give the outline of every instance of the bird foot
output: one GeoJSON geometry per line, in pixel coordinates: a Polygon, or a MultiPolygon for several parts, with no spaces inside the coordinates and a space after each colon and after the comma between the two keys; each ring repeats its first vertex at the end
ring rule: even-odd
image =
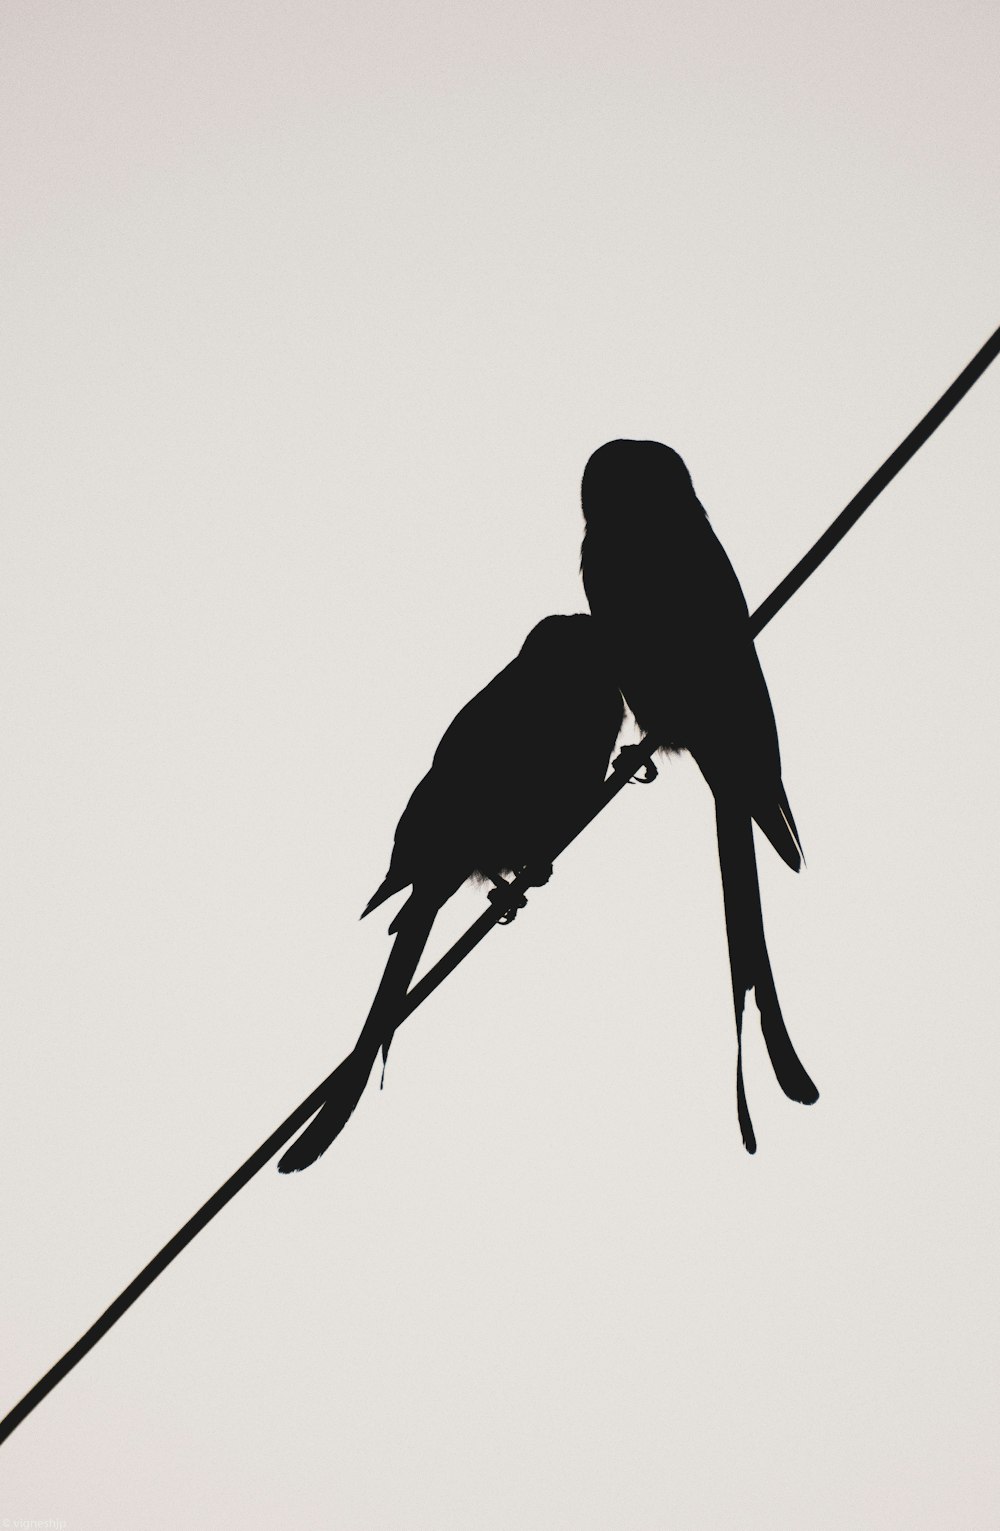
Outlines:
{"type": "Polygon", "coordinates": [[[659,772],[653,760],[645,758],[646,746],[639,744],[622,746],[612,766],[614,771],[628,773],[630,784],[649,785],[657,779],[659,772]]]}
{"type": "Polygon", "coordinates": [[[521,894],[511,895],[510,884],[503,881],[489,891],[487,896],[491,903],[507,905],[498,923],[502,925],[507,925],[513,922],[518,911],[527,906],[527,899],[521,894]]]}

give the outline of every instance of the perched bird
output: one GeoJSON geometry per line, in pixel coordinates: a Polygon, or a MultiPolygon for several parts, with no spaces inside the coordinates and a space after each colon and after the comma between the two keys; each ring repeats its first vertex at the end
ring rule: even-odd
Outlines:
{"type": "Polygon", "coordinates": [[[530,868],[537,883],[551,875],[551,856],[571,832],[603,782],[624,713],[622,698],[590,616],[548,616],[530,632],[518,655],[456,715],[437,748],[429,771],[416,787],[397,826],[388,872],[368,903],[362,918],[404,887],[412,890],[388,928],[396,936],[377,993],[357,1044],[332,1077],[328,1097],[318,1113],[278,1162],[282,1173],[307,1167],[329,1146],[350,1117],[365,1088],[380,1047],[385,1058],[407,992],[439,909],[468,878],[500,882],[502,874],[530,868]]]}
{"type": "Polygon", "coordinates": [[[737,1035],[737,1108],[744,1145],[753,1154],[756,1144],[746,1101],[742,1065],[742,1017],[747,994],[754,989],[766,1044],[779,1084],[788,1097],[810,1104],[819,1094],[794,1051],[781,1014],[764,936],[752,826],[754,820],[792,870],[801,867],[801,844],[783,783],[773,709],[752,638],[747,605],[735,572],[696,495],[688,469],[677,452],[657,441],[618,440],[605,443],[588,460],[581,485],[585,526],[580,565],[589,605],[612,660],[615,676],[639,725],[662,750],[691,752],[714,794],[737,1035]]]}

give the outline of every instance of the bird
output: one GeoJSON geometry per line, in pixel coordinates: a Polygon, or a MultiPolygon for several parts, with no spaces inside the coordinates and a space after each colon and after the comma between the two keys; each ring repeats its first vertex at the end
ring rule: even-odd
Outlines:
{"type": "Polygon", "coordinates": [[[516,657],[460,710],[441,738],[429,770],[415,788],[398,823],[387,873],[363,910],[362,919],[398,892],[412,890],[387,929],[395,938],[372,1005],[355,1047],[333,1074],[323,1106],[278,1162],[282,1174],[307,1168],[330,1146],[350,1117],[364,1091],[380,1048],[385,1062],[404,999],[440,908],[468,879],[506,885],[504,874],[530,869],[530,884],[543,884],[552,873],[551,857],[571,836],[602,785],[624,715],[624,703],[591,616],[547,616],[530,631],[516,657]]]}
{"type": "Polygon", "coordinates": [[[737,1037],[737,1111],[744,1147],[754,1154],[756,1140],[746,1100],[742,1052],[743,1013],[748,993],[754,990],[766,1046],[778,1081],[788,1098],[809,1104],[819,1098],[817,1089],[796,1054],[782,1016],[765,939],[752,825],[756,823],[786,864],[797,872],[803,861],[801,842],[783,782],[774,711],[753,641],[747,604],[735,571],[696,494],[689,470],[678,452],[660,441],[617,439],[598,447],[586,464],[580,491],[585,524],[580,563],[586,595],[626,701],[642,731],[664,752],[689,751],[713,791],[737,1037]]]}

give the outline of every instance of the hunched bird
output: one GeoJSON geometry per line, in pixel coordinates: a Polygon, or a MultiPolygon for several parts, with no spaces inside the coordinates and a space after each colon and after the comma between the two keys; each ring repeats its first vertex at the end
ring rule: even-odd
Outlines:
{"type": "Polygon", "coordinates": [[[397,826],[388,872],[363,911],[362,918],[405,887],[412,890],[388,928],[395,938],[375,999],[355,1047],[332,1076],[325,1104],[278,1162],[283,1173],[308,1167],[335,1140],[361,1098],[380,1048],[385,1058],[407,992],[439,909],[468,878],[501,882],[503,874],[530,868],[533,882],[545,882],[551,873],[551,856],[569,836],[602,785],[624,714],[622,698],[591,617],[581,615],[545,617],[528,635],[518,655],[460,711],[444,733],[429,770],[413,792],[397,826]]]}

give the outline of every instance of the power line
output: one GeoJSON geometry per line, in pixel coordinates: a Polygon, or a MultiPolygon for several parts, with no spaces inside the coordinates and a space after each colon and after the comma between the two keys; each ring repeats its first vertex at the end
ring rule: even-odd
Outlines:
{"type": "MultiPolygon", "coordinates": [[[[307,1121],[322,1104],[332,1072],[284,1121],[173,1236],[94,1323],[0,1422],[1,1444],[107,1332],[174,1259],[307,1121]]],[[[947,390],[751,617],[751,630],[755,637],[818,567],[882,491],[959,402],[1000,352],[999,327],[947,390]]],[[[489,907],[409,991],[401,1007],[400,1025],[484,938],[532,884],[528,868],[509,884],[509,897],[492,900],[489,907]]],[[[588,814],[552,851],[553,860],[585,829],[656,751],[656,744],[647,737],[628,758],[628,763],[613,770],[588,814]]]]}
{"type": "Polygon", "coordinates": [[[951,412],[1000,352],[1000,329],[997,329],[937,402],[849,503],[808,552],[780,583],[751,617],[753,635],[757,635],[762,629],[821,564],[876,498],[951,412]]]}

